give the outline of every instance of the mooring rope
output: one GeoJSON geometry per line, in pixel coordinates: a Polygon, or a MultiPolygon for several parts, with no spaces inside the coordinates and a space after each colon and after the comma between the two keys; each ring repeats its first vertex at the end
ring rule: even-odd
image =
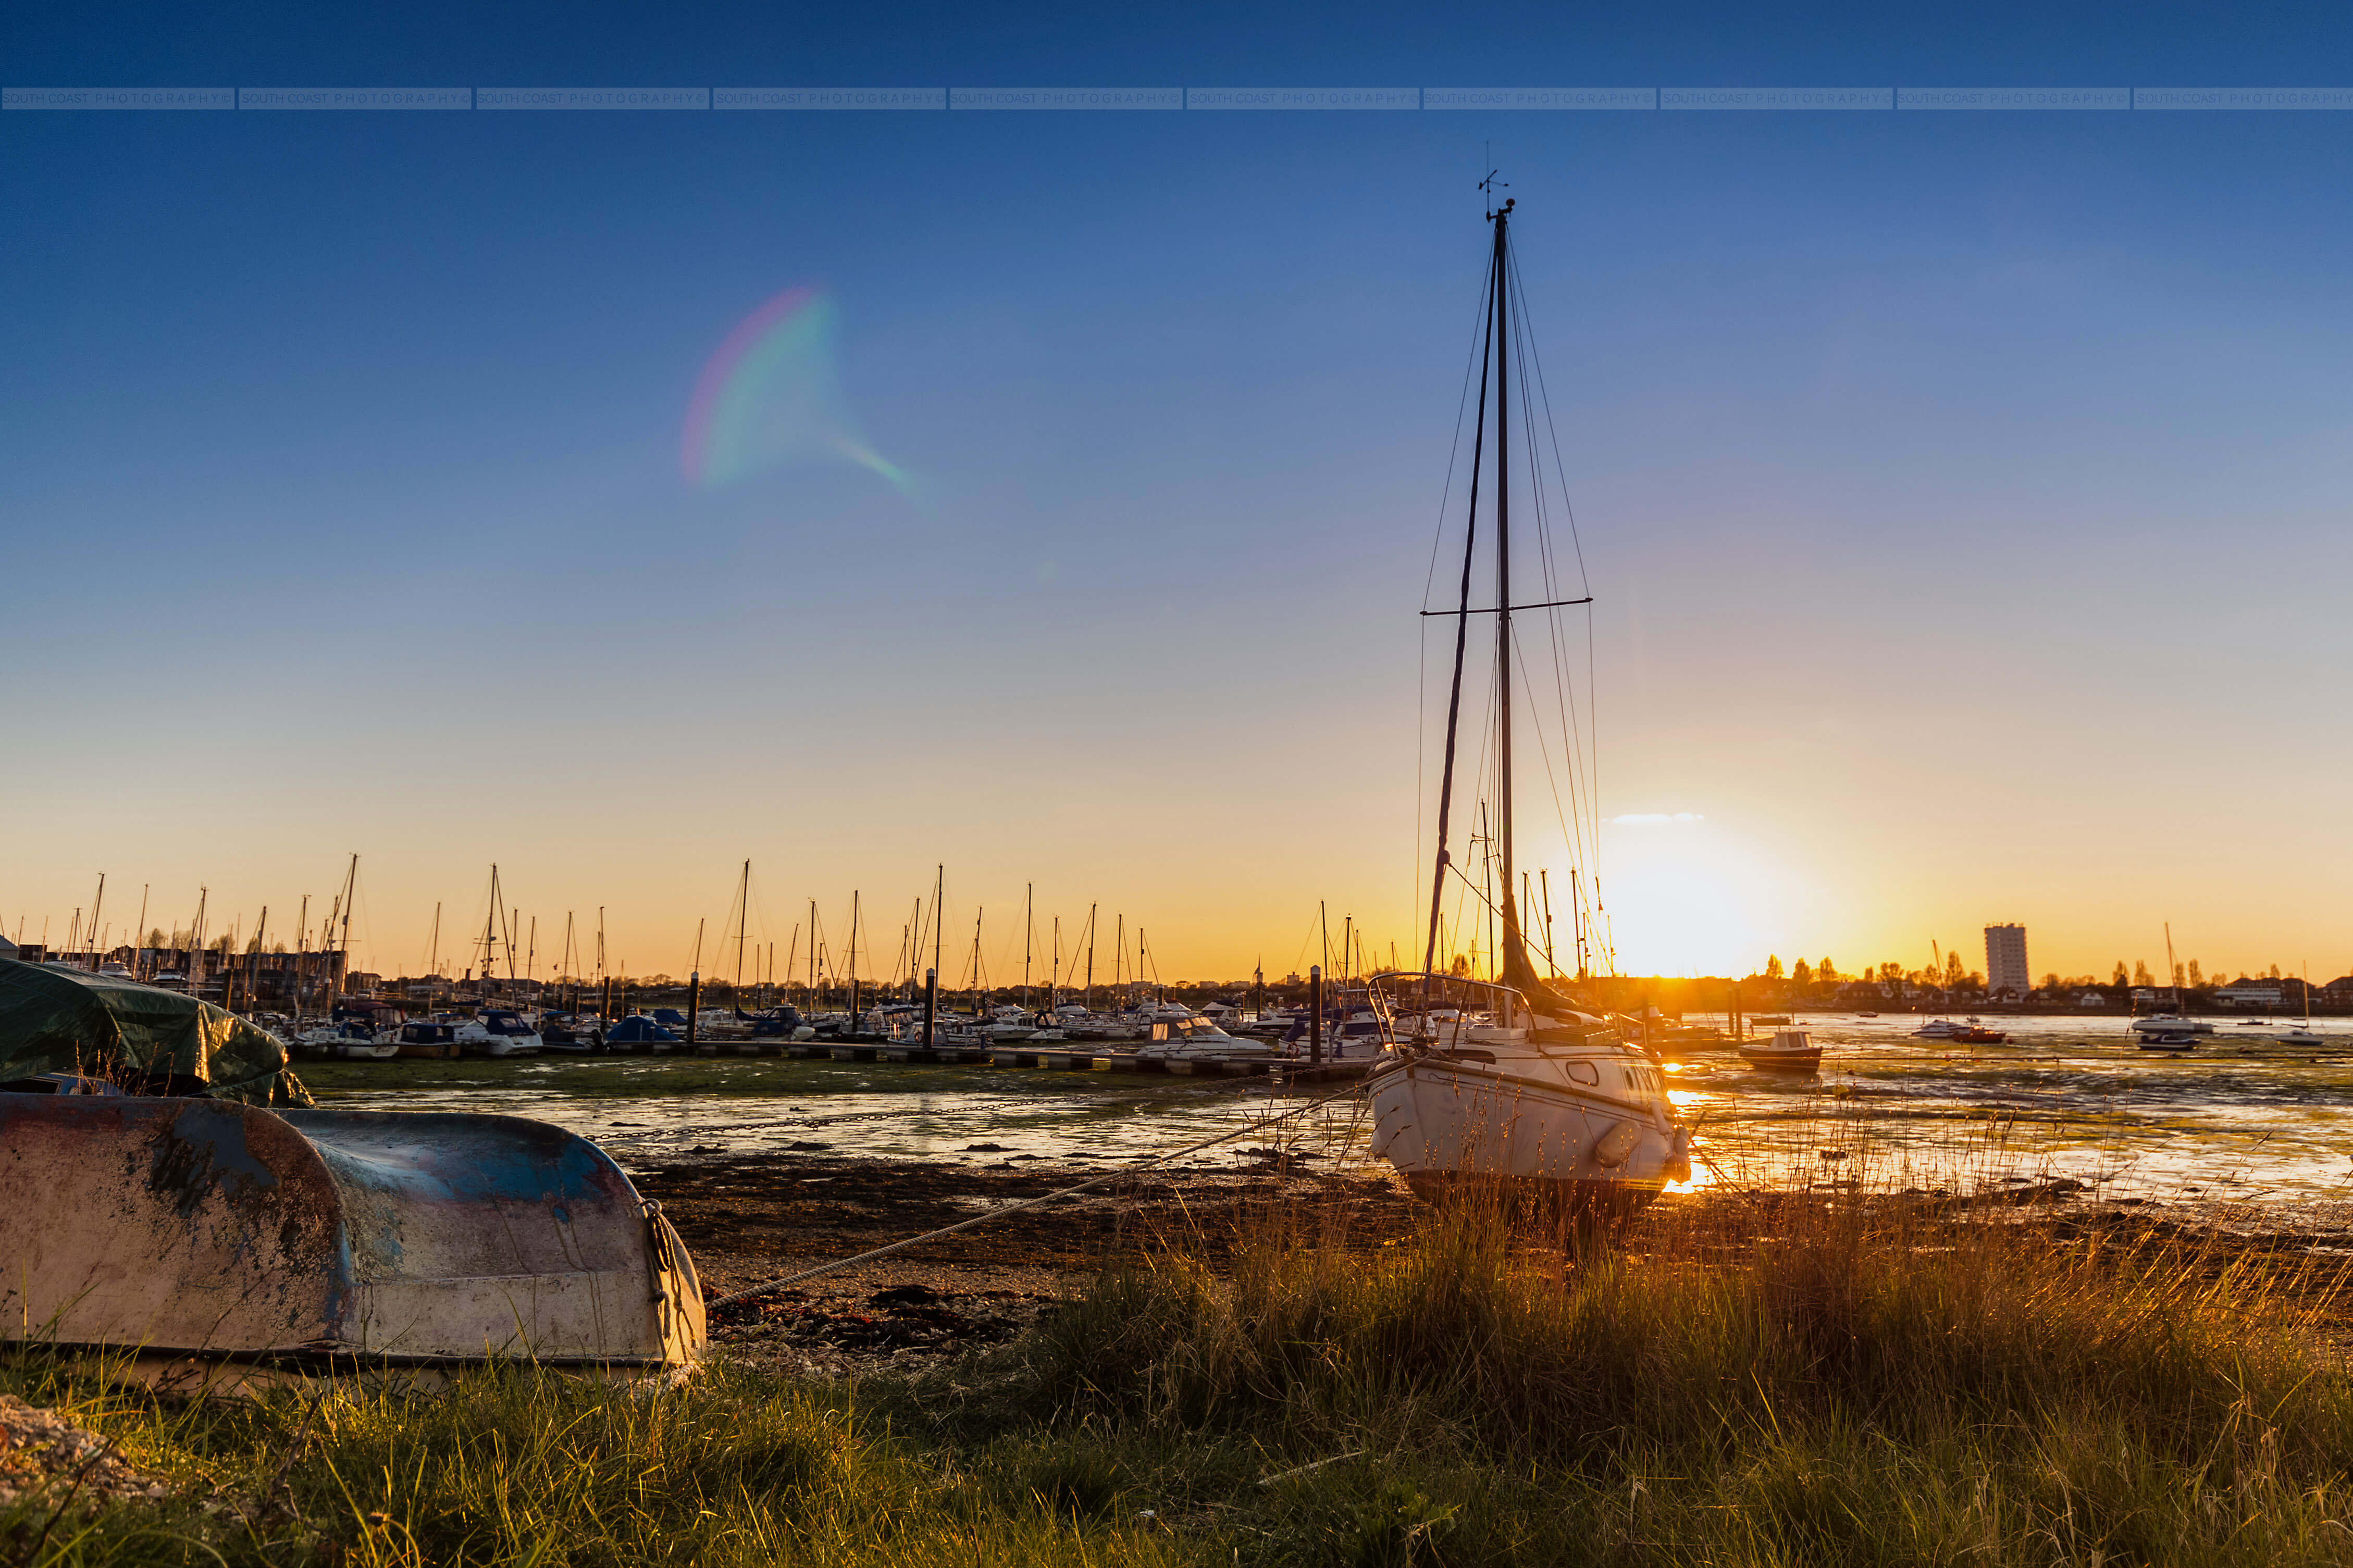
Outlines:
{"type": "Polygon", "coordinates": [[[1269,1127],[1364,1091],[1387,1072],[1374,1074],[1349,1087],[1215,1137],[1145,1157],[1136,1164],[1100,1173],[1082,1182],[843,1258],[833,1260],[706,1301],[706,1312],[831,1272],[893,1254],[911,1247],[967,1229],[1108,1184],[1164,1162],[1265,1131],[1269,1127]]]}

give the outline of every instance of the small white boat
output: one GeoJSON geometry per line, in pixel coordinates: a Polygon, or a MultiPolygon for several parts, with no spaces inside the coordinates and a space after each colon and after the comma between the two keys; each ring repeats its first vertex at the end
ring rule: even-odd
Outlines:
{"type": "Polygon", "coordinates": [[[1913,1032],[1913,1037],[1935,1040],[1951,1040],[1962,1034],[1964,1026],[1948,1019],[1934,1020],[1913,1032]]]}
{"type": "Polygon", "coordinates": [[[458,1024],[454,1037],[463,1054],[501,1058],[539,1054],[543,1045],[538,1034],[515,1011],[485,1007],[472,1019],[458,1024]]]}
{"type": "Polygon", "coordinates": [[[2134,1019],[2131,1024],[2132,1030],[2144,1037],[2144,1041],[2151,1037],[2171,1036],[2211,1036],[2215,1032],[2212,1024],[2200,1020],[2193,1020],[2179,1015],[2158,1015],[2134,1019]]]}
{"type": "Polygon", "coordinates": [[[340,1024],[312,1027],[295,1035],[292,1044],[303,1055],[338,1059],[388,1059],[397,1054],[396,1046],[368,1027],[353,1020],[340,1024]]]}
{"type": "Polygon", "coordinates": [[[1265,1058],[1283,1055],[1277,1047],[1266,1041],[1235,1037],[1207,1017],[1189,1016],[1178,1019],[1165,1019],[1150,1025],[1150,1039],[1137,1048],[1136,1058],[1147,1060],[1188,1059],[1209,1058],[1265,1058]]]}
{"type": "Polygon", "coordinates": [[[1740,1042],[1736,1047],[1739,1055],[1750,1065],[1767,1071],[1811,1074],[1819,1070],[1822,1047],[1811,1040],[1809,1032],[1801,1029],[1777,1030],[1767,1040],[1740,1042]]]}

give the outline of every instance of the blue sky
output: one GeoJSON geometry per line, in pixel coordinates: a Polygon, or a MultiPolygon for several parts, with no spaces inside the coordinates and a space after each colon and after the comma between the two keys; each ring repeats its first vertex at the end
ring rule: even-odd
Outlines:
{"type": "MultiPolygon", "coordinates": [[[[1621,952],[1640,968],[1743,968],[1770,952],[1915,960],[1998,918],[2029,922],[2039,968],[2098,969],[2154,952],[2162,918],[2215,966],[2353,967],[2342,818],[2348,255],[2353,113],[471,113],[0,115],[6,374],[0,382],[0,601],[16,733],[0,914],[67,917],[100,871],[250,910],[316,891],[359,849],[385,966],[419,953],[432,903],[478,901],[491,859],[534,912],[611,907],[635,972],[674,967],[749,854],[776,911],[806,899],[907,900],[948,861],[954,921],[975,906],[1124,910],[1184,972],[1289,966],[1318,899],[1411,942],[1419,605],[1486,236],[1475,182],[1488,144],[1520,205],[1522,261],[1595,584],[1605,813],[1704,818],[1609,831],[1621,952]],[[679,428],[697,373],[733,323],[784,288],[813,283],[837,302],[843,396],[868,440],[916,479],[912,499],[851,464],[790,468],[713,494],[681,483],[679,428]]],[[[2353,86],[2347,25],[2322,7],[1759,11],[1692,5],[1616,9],[846,10],[59,8],[14,26],[6,82],[39,86],[2353,86]]]]}

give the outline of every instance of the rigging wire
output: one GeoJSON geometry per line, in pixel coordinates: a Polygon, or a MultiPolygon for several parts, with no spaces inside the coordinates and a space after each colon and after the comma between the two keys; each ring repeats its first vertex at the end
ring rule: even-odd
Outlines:
{"type": "MultiPolygon", "coordinates": [[[[1600,833],[1598,783],[1598,724],[1594,712],[1595,641],[1592,612],[1586,606],[1587,700],[1581,716],[1562,643],[1558,607],[1551,610],[1547,617],[1556,703],[1564,742],[1564,755],[1570,768],[1570,808],[1577,827],[1571,845],[1588,875],[1580,880],[1572,905],[1585,904],[1583,882],[1589,880],[1598,888],[1600,833]]],[[[1514,253],[1507,258],[1520,287],[1514,295],[1515,348],[1521,363],[1525,426],[1540,532],[1539,556],[1546,574],[1547,598],[1567,597],[1555,582],[1549,506],[1541,480],[1545,454],[1535,444],[1535,407],[1528,401],[1530,384],[1534,382],[1551,447],[1552,465],[1577,563],[1581,591],[1590,598],[1590,583],[1553,413],[1532,323],[1525,310],[1525,291],[1514,253]]]]}
{"type": "MultiPolygon", "coordinates": [[[[1599,851],[1599,751],[1595,637],[1592,612],[1588,606],[1586,616],[1587,653],[1586,756],[1586,792],[1593,826],[1593,855],[1588,868],[1598,883],[1599,851]]],[[[1538,394],[1544,405],[1546,427],[1553,447],[1554,468],[1561,485],[1563,504],[1578,564],[1581,591],[1590,595],[1589,579],[1557,435],[1557,426],[1553,413],[1531,322],[1529,337],[1538,394]]],[[[1517,295],[1525,310],[1525,290],[1523,285],[1517,295]]]]}
{"type": "MultiPolygon", "coordinates": [[[[1535,406],[1529,390],[1531,381],[1540,378],[1540,363],[1535,377],[1529,374],[1534,351],[1533,330],[1519,314],[1520,300],[1514,299],[1514,356],[1520,363],[1525,438],[1530,461],[1531,487],[1539,542],[1538,558],[1548,600],[1566,597],[1557,579],[1550,528],[1550,505],[1543,480],[1543,454],[1535,439],[1535,406]]],[[[1572,803],[1578,797],[1579,738],[1568,717],[1568,703],[1574,700],[1560,656],[1559,606],[1550,607],[1546,621],[1552,655],[1556,704],[1561,719],[1565,758],[1570,771],[1570,793],[1572,803]]],[[[1577,860],[1585,860],[1583,841],[1584,812],[1580,805],[1576,811],[1577,830],[1572,834],[1564,819],[1564,832],[1577,860]]],[[[1525,670],[1525,656],[1515,641],[1514,652],[1525,670]]],[[[1566,476],[1556,467],[1566,500],[1566,476]]],[[[1544,413],[1548,425],[1552,416],[1547,405],[1544,413]]],[[[1551,758],[1545,752],[1548,772],[1551,758]]],[[[1556,432],[1554,440],[1557,458],[1556,432]]]]}
{"type": "MultiPolygon", "coordinates": [[[[1487,280],[1493,267],[1482,267],[1480,289],[1474,290],[1473,338],[1466,355],[1463,377],[1458,396],[1457,420],[1450,445],[1448,468],[1432,538],[1432,547],[1426,574],[1422,608],[1428,609],[1440,549],[1447,532],[1446,519],[1451,501],[1451,483],[1461,454],[1461,437],[1464,414],[1468,407],[1473,367],[1484,345],[1487,331],[1481,325],[1487,280]]],[[[1429,622],[1418,621],[1419,647],[1417,689],[1417,764],[1413,817],[1416,828],[1416,845],[1409,909],[1418,905],[1424,844],[1420,811],[1426,787],[1428,684],[1427,668],[1429,622]]]]}

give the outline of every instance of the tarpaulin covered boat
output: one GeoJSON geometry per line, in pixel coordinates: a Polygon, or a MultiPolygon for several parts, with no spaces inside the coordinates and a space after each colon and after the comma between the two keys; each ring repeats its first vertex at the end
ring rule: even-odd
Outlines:
{"type": "Polygon", "coordinates": [[[241,1017],[195,997],[132,980],[54,963],[34,964],[0,957],[0,1087],[28,1082],[51,1073],[75,1073],[107,1080],[135,1092],[199,1095],[265,1104],[307,1104],[309,1097],[288,1071],[286,1048],[274,1036],[241,1017]]]}

